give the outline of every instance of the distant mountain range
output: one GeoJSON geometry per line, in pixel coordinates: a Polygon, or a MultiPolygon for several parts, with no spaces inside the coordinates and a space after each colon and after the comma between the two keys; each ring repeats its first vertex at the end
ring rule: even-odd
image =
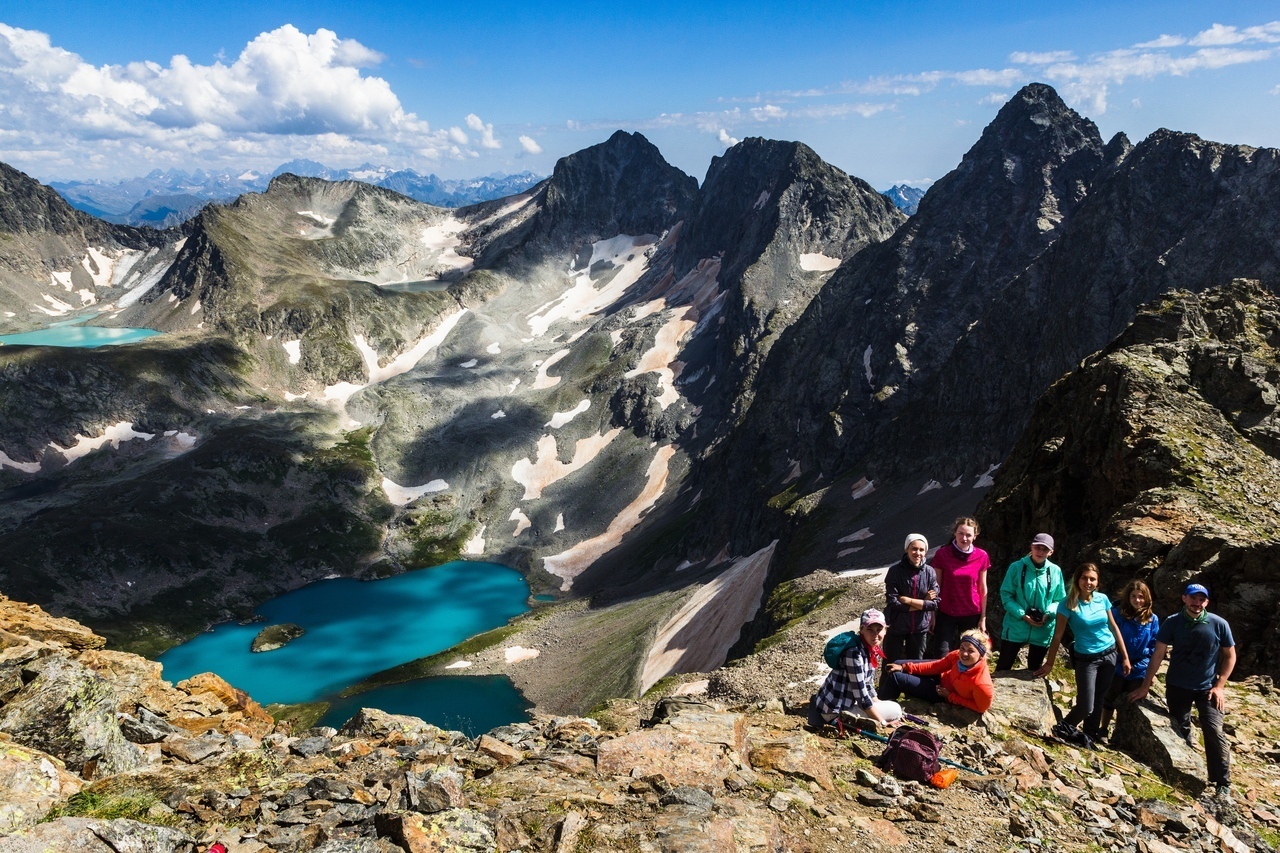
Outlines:
{"type": "Polygon", "coordinates": [[[313,160],[296,159],[281,165],[268,175],[251,170],[236,175],[203,171],[155,170],[145,176],[112,182],[82,181],[50,182],[51,186],[74,207],[115,224],[142,225],[163,228],[179,224],[192,217],[209,202],[226,202],[246,193],[265,191],[272,178],[285,173],[334,181],[355,180],[394,190],[415,200],[436,206],[453,208],[521,193],[536,184],[545,177],[526,171],[513,175],[497,173],[481,177],[451,180],[434,175],[365,164],[353,169],[335,169],[313,160]]]}
{"type": "MultiPolygon", "coordinates": [[[[209,202],[228,202],[245,193],[265,191],[271,179],[285,173],[334,181],[355,180],[393,190],[415,200],[441,207],[454,208],[517,194],[537,184],[545,177],[526,171],[512,175],[498,173],[476,178],[445,180],[433,174],[422,175],[412,170],[398,170],[366,163],[354,169],[337,169],[309,159],[296,159],[283,164],[267,175],[251,170],[235,175],[205,171],[155,170],[145,176],[125,179],[113,183],[98,180],[54,182],[48,184],[74,207],[114,224],[167,228],[187,221],[209,202]]],[[[907,215],[914,215],[925,190],[899,183],[882,193],[907,215]]]]}
{"type": "Polygon", "coordinates": [[[882,193],[891,200],[898,209],[910,216],[914,215],[917,211],[920,200],[925,196],[926,190],[922,188],[914,187],[904,184],[897,184],[882,193]]]}

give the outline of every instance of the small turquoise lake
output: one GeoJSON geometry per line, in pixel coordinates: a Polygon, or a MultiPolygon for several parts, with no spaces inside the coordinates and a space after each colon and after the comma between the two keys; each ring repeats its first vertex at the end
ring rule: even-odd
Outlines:
{"type": "Polygon", "coordinates": [[[15,345],[89,348],[107,345],[117,345],[131,343],[161,334],[153,330],[138,328],[112,328],[106,327],[56,325],[45,329],[16,334],[0,336],[0,344],[15,345]]]}
{"type": "Polygon", "coordinates": [[[472,735],[525,717],[528,704],[505,677],[439,677],[379,688],[345,700],[332,700],[335,694],[377,672],[444,650],[467,638],[502,625],[527,609],[528,587],[520,572],[492,563],[459,561],[375,581],[336,579],[320,581],[268,601],[255,611],[266,621],[243,625],[226,622],[159,656],[166,680],[177,681],[201,672],[213,671],[263,704],[336,701],[323,723],[338,726],[360,707],[377,707],[389,712],[410,714],[472,735]],[[275,651],[251,653],[250,642],[265,626],[286,622],[299,624],[307,633],[275,651]]]}

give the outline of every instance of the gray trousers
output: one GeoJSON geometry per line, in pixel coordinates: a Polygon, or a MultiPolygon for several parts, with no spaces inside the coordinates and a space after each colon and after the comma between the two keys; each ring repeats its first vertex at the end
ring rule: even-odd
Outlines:
{"type": "Polygon", "coordinates": [[[1166,685],[1166,699],[1173,728],[1178,735],[1191,742],[1191,710],[1193,703],[1199,715],[1199,724],[1204,737],[1206,758],[1210,783],[1216,786],[1230,784],[1230,758],[1228,741],[1223,730],[1223,713],[1209,699],[1209,690],[1192,690],[1171,685],[1166,685]]]}

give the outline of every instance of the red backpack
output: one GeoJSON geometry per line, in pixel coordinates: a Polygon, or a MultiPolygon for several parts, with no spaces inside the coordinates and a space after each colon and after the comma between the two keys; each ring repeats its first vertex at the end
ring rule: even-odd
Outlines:
{"type": "Polygon", "coordinates": [[[892,772],[897,778],[925,783],[939,770],[941,743],[927,731],[907,726],[901,726],[890,735],[887,746],[875,764],[881,769],[892,772]]]}

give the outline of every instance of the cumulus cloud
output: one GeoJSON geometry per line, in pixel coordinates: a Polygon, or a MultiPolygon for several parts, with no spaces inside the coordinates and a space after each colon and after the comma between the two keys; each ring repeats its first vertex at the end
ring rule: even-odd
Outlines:
{"type": "Polygon", "coordinates": [[[1005,92],[994,92],[986,95],[980,99],[978,103],[985,106],[996,106],[1004,104],[1010,98],[1010,94],[1005,92]]]}
{"type": "MultiPolygon", "coordinates": [[[[462,158],[471,156],[466,133],[459,128],[439,131],[404,107],[386,80],[366,72],[385,59],[378,51],[322,28],[308,35],[290,24],[256,36],[232,62],[222,58],[204,66],[178,54],[164,64],[151,60],[98,66],[52,43],[46,33],[0,25],[0,157],[45,171],[84,172],[171,165],[270,165],[298,156],[329,160],[346,159],[462,158]]],[[[481,125],[481,146],[498,148],[491,125],[481,125]]]]}
{"type": "Polygon", "coordinates": [[[725,128],[720,128],[718,132],[718,141],[727,148],[738,144],[739,140],[737,138],[730,136],[725,128]]]}
{"type": "Polygon", "coordinates": [[[478,115],[471,113],[466,118],[466,123],[469,128],[480,135],[480,145],[487,149],[497,149],[502,147],[501,143],[494,136],[493,125],[484,123],[478,115]]]}
{"type": "Polygon", "coordinates": [[[536,140],[529,136],[525,135],[520,135],[518,140],[524,152],[531,155],[541,154],[543,150],[536,140]]]}

